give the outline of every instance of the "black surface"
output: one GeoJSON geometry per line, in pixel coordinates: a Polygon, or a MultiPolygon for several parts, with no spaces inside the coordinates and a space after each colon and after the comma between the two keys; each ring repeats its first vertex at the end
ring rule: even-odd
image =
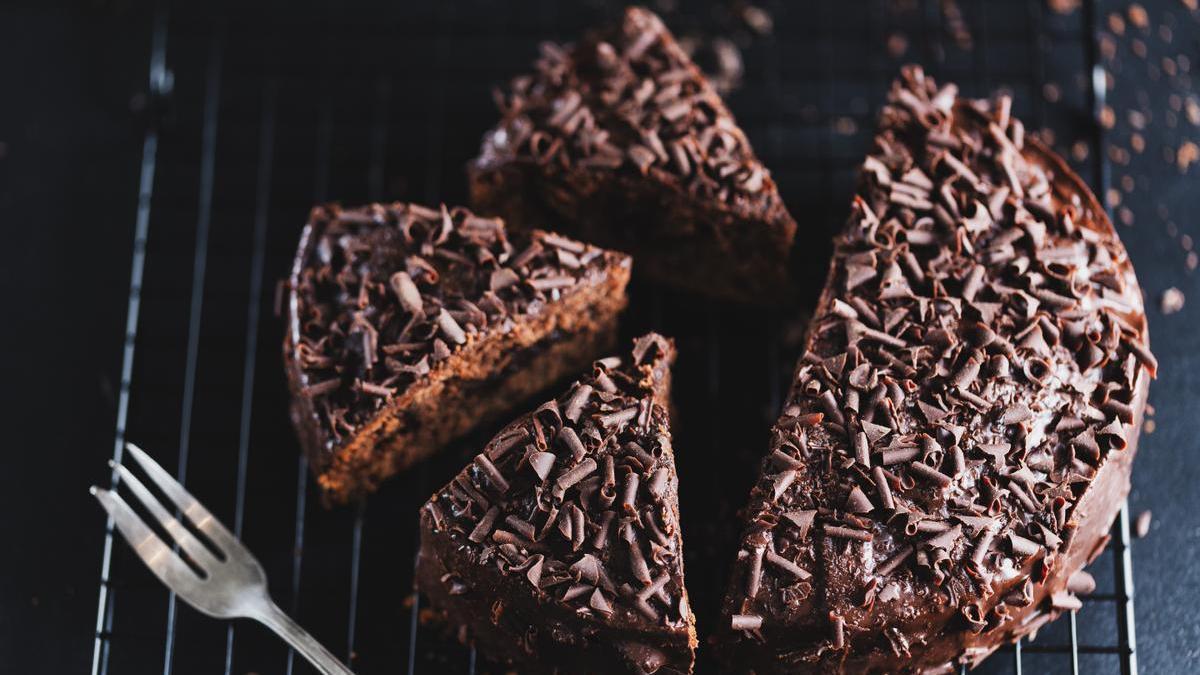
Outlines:
{"type": "MultiPolygon", "coordinates": [[[[104,461],[112,454],[143,145],[148,127],[158,136],[129,414],[129,435],[174,471],[184,447],[188,487],[230,525],[238,516],[239,457],[246,457],[242,536],[267,567],[275,597],[338,655],[353,649],[360,672],[398,672],[408,665],[411,571],[417,506],[455,467],[454,456],[418,468],[370,499],[365,510],[324,511],[307,499],[298,592],[293,592],[298,479],[304,479],[286,417],[278,349],[281,327],[271,313],[275,280],[283,275],[309,204],[324,197],[354,203],[374,198],[463,201],[463,167],[492,119],[489,86],[525,68],[541,38],[570,38],[612,7],[478,1],[448,5],[252,10],[216,17],[179,7],[160,15],[174,87],[164,101],[147,95],[155,11],[102,4],[71,11],[5,7],[0,13],[0,220],[8,247],[0,278],[16,309],[0,334],[10,460],[0,474],[5,516],[0,517],[0,672],[87,672],[91,666],[104,519],[85,487],[109,480],[104,461]],[[187,407],[190,328],[195,327],[194,397],[187,407]],[[212,166],[211,192],[205,189],[206,157],[212,166]],[[190,304],[197,277],[202,305],[190,304]]],[[[1007,86],[1030,128],[1049,127],[1060,150],[1095,141],[1086,76],[1090,36],[1083,12],[1060,15],[1035,2],[960,2],[975,43],[970,51],[953,46],[939,2],[874,1],[772,6],[776,32],[744,48],[746,76],[729,103],[777,179],[809,245],[824,246],[841,221],[879,102],[898,63],[913,59],[977,95],[1007,86]],[[908,53],[894,59],[884,50],[889,34],[906,33],[908,53]],[[1054,102],[1042,94],[1049,83],[1062,93],[1054,102]]],[[[1176,0],[1145,3],[1152,25],[1144,35],[1131,24],[1118,36],[1109,101],[1119,122],[1105,140],[1129,148],[1128,110],[1149,110],[1145,152],[1111,168],[1114,186],[1128,172],[1136,187],[1120,199],[1136,222],[1119,228],[1147,294],[1153,348],[1163,366],[1151,393],[1156,431],[1144,437],[1130,510],[1154,509],[1152,535],[1134,543],[1138,653],[1142,672],[1188,672],[1200,633],[1193,609],[1200,595],[1195,489],[1200,375],[1200,283],[1186,269],[1178,232],[1199,236],[1195,164],[1182,173],[1163,153],[1200,136],[1187,114],[1190,80],[1163,72],[1162,58],[1183,55],[1200,64],[1200,23],[1176,0]],[[1158,311],[1159,295],[1174,285],[1193,303],[1171,317],[1158,311]]],[[[719,306],[639,286],[623,328],[629,335],[652,325],[678,338],[677,421],[688,572],[702,627],[708,626],[729,557],[732,512],[742,501],[790,366],[788,332],[798,318],[719,306]],[[705,457],[720,453],[740,459],[738,475],[715,475],[705,457]]],[[[164,667],[168,597],[119,540],[114,549],[110,673],[156,672],[164,667]]],[[[179,606],[172,664],[178,673],[225,671],[227,626],[179,606]]],[[[238,622],[233,633],[232,672],[285,672],[288,651],[258,626],[238,622]]],[[[1078,614],[1081,643],[1115,646],[1117,602],[1099,599],[1078,614]]],[[[466,671],[468,655],[422,629],[417,672],[466,671]]],[[[728,30],[722,15],[692,6],[665,14],[677,32],[728,30]]],[[[1024,654],[1025,672],[1069,672],[1063,654],[1024,654]]],[[[1115,655],[1082,654],[1083,672],[1117,672],[1115,655]]],[[[1069,625],[1061,620],[1032,645],[1063,644],[1069,625]]],[[[1112,591],[1111,553],[1095,564],[1102,591],[1112,591]]],[[[1098,178],[1095,146],[1077,166],[1093,185],[1098,178]]],[[[1100,2],[1095,17],[1110,32],[1108,14],[1126,4],[1100,2]]],[[[988,672],[1012,672],[1012,655],[989,660],[988,672]]]]}

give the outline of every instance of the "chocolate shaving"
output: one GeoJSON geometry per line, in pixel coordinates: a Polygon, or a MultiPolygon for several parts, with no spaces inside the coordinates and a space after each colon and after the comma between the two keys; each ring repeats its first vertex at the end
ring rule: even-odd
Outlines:
{"type": "Polygon", "coordinates": [[[798,531],[798,537],[802,540],[807,538],[807,534],[814,520],[816,514],[816,510],[801,510],[797,511],[787,512],[783,514],[783,518],[789,521],[798,531]]]}
{"type": "Polygon", "coordinates": [[[735,614],[731,618],[731,628],[736,631],[748,631],[760,629],[764,619],[758,615],[735,614]]]}
{"type": "Polygon", "coordinates": [[[912,473],[925,480],[933,483],[941,487],[949,486],[953,481],[953,479],[925,464],[918,461],[914,461],[909,464],[909,469],[912,473]]]}
{"type": "Polygon", "coordinates": [[[571,487],[595,471],[597,467],[595,460],[589,457],[559,476],[556,480],[556,484],[560,489],[565,490],[571,487]]]}
{"type": "Polygon", "coordinates": [[[801,580],[808,580],[812,575],[792,561],[785,558],[772,551],[767,551],[765,555],[765,561],[783,571],[801,580]]]}
{"type": "Polygon", "coordinates": [[[848,512],[855,513],[868,513],[874,509],[874,506],[858,486],[854,486],[847,498],[845,507],[848,512]]]}
{"type": "Polygon", "coordinates": [[[873,535],[869,532],[846,527],[826,524],[823,529],[826,535],[837,538],[849,539],[864,542],[872,541],[873,535]]]}

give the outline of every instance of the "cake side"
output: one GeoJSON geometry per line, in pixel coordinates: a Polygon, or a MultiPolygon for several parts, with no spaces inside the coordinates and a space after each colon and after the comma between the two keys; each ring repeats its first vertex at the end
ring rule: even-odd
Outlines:
{"type": "Polygon", "coordinates": [[[847,229],[841,236],[794,381],[745,513],[748,524],[725,601],[719,652],[733,670],[763,672],[951,672],[955,662],[972,664],[1079,603],[1067,590],[1068,578],[1101,551],[1128,484],[1149,381],[1156,366],[1150,354],[1140,291],[1124,249],[1095,197],[1058,157],[1025,135],[1003,96],[992,103],[958,99],[953,86],[940,87],[910,66],[891,91],[847,229]]]}
{"type": "Polygon", "coordinates": [[[533,75],[517,77],[497,100],[502,120],[485,136],[480,156],[468,166],[473,205],[482,212],[501,214],[517,227],[544,227],[553,224],[582,239],[628,252],[645,261],[638,272],[662,282],[720,297],[760,303],[776,302],[790,294],[788,269],[795,224],[782,203],[777,188],[723,102],[656,15],[642,8],[629,8],[619,26],[587,36],[576,45],[544,45],[533,75]]]}
{"type": "Polygon", "coordinates": [[[652,333],[636,341],[631,355],[597,361],[591,373],[501,431],[457,477],[434,495],[421,510],[421,543],[416,579],[438,615],[450,626],[459,626],[484,655],[527,672],[689,673],[697,638],[685,589],[677,496],[678,485],[668,419],[669,369],[675,353],[670,341],[652,333]]]}
{"type": "Polygon", "coordinates": [[[630,258],[541,231],[519,235],[511,242],[499,219],[480,218],[463,209],[437,210],[409,204],[390,204],[343,210],[335,206],[316,208],[303,236],[291,273],[284,361],[292,396],[292,421],[328,502],[341,502],[374,489],[382,479],[421,459],[479,423],[494,418],[542,388],[579,369],[613,343],[617,315],[625,307],[630,258]]]}

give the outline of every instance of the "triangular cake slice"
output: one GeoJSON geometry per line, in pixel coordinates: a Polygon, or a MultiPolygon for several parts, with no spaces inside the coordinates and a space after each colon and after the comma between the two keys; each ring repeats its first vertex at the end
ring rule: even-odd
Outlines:
{"type": "Polygon", "coordinates": [[[672,343],[658,334],[649,334],[635,341],[631,354],[596,361],[592,370],[562,393],[506,426],[453,480],[435,494],[420,511],[421,543],[417,573],[419,586],[448,624],[462,626],[480,651],[523,672],[591,673],[690,673],[696,640],[683,574],[683,558],[677,496],[678,484],[668,416],[672,343]]]}
{"type": "Polygon", "coordinates": [[[775,184],[722,100],[656,15],[638,7],[628,9],[617,27],[589,35],[575,45],[544,44],[533,74],[517,77],[497,98],[502,120],[485,135],[480,156],[468,167],[474,208],[505,217],[515,226],[564,228],[563,232],[597,244],[631,252],[639,261],[638,274],[718,297],[761,303],[775,302],[788,294],[788,261],[796,225],[782,203],[775,184]]]}
{"type": "Polygon", "coordinates": [[[395,203],[343,209],[335,205],[314,208],[301,240],[290,279],[284,358],[292,395],[292,418],[327,501],[340,502],[374,489],[380,481],[420,459],[477,424],[494,418],[550,384],[573,374],[613,347],[617,314],[625,307],[630,258],[539,230],[510,238],[501,219],[479,217],[465,209],[395,203]]]}
{"type": "Polygon", "coordinates": [[[1080,607],[1068,581],[1102,550],[1129,483],[1149,380],[1154,373],[1140,291],[1131,264],[1104,211],[1082,181],[1012,117],[1007,95],[990,101],[958,99],[954,85],[938,86],[918,68],[908,67],[890,91],[847,226],[835,243],[835,254],[786,403],[745,512],[746,526],[724,606],[724,655],[733,670],[763,673],[832,672],[956,672],[956,664],[974,665],[999,646],[1030,633],[1062,612],[1080,607]]]}

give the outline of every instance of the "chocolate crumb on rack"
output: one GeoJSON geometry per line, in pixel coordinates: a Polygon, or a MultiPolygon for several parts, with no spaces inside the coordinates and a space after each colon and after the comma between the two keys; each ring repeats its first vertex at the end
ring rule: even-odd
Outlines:
{"type": "Polygon", "coordinates": [[[543,44],[534,73],[518,77],[496,97],[502,120],[485,136],[480,156],[469,167],[473,204],[479,211],[504,215],[514,226],[535,227],[551,224],[585,240],[631,252],[640,260],[639,273],[666,283],[720,297],[759,303],[775,302],[789,295],[788,262],[796,225],[781,202],[776,186],[723,102],[657,16],[642,8],[629,8],[618,27],[586,36],[578,45],[543,44]]]}
{"type": "Polygon", "coordinates": [[[631,355],[598,360],[591,371],[563,392],[507,426],[464,469],[421,508],[421,545],[417,573],[419,586],[450,625],[463,626],[484,654],[528,672],[690,673],[696,641],[684,580],[675,468],[668,418],[670,365],[674,358],[673,343],[655,333],[635,340],[631,355]]]}
{"type": "Polygon", "coordinates": [[[315,207],[301,240],[289,286],[284,356],[293,398],[292,414],[301,442],[328,500],[341,502],[375,488],[381,480],[425,456],[478,423],[505,412],[520,400],[584,365],[613,343],[617,313],[624,308],[630,258],[540,230],[510,238],[501,219],[480,217],[465,209],[394,203],[344,209],[336,205],[315,207]]]}
{"type": "Polygon", "coordinates": [[[721,652],[730,668],[759,672],[906,672],[977,663],[995,649],[1080,606],[1067,581],[1103,549],[1112,520],[1126,494],[1149,382],[1158,366],[1150,352],[1141,295],[1129,260],[1098,202],[1063,162],[1026,134],[1005,95],[990,101],[959,99],[955,85],[940,86],[911,65],[892,86],[844,233],[835,240],[835,255],[783,412],[771,432],[771,450],[744,513],[746,527],[724,606],[721,652]]]}

